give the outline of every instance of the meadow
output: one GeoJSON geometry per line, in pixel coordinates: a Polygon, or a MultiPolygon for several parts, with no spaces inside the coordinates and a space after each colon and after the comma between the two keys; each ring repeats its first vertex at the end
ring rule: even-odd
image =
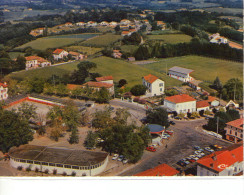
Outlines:
{"type": "Polygon", "coordinates": [[[240,8],[223,8],[217,7],[213,7],[211,8],[205,8],[204,10],[211,12],[214,12],[226,14],[242,14],[243,10],[240,8]]]}
{"type": "MultiPolygon", "coordinates": [[[[133,85],[142,83],[142,77],[149,74],[152,74],[160,78],[165,81],[165,86],[177,86],[183,83],[175,79],[169,77],[164,73],[160,73],[157,71],[151,70],[138,65],[129,63],[125,61],[115,59],[103,56],[89,60],[97,64],[97,68],[91,72],[97,72],[103,75],[112,75],[117,83],[121,79],[126,79],[128,83],[128,87],[132,87],[133,85]]],[[[46,79],[51,77],[54,74],[60,76],[65,75],[63,74],[68,74],[78,67],[77,66],[78,62],[71,62],[73,63],[64,64],[59,66],[49,67],[42,68],[33,70],[17,72],[18,73],[11,73],[8,77],[19,80],[23,80],[24,78],[37,77],[46,79]]]]}
{"type": "Polygon", "coordinates": [[[45,50],[49,48],[56,48],[65,46],[80,42],[87,39],[94,37],[99,35],[100,34],[92,33],[86,33],[82,34],[66,35],[51,36],[47,37],[39,38],[33,41],[27,43],[23,45],[16,48],[17,50],[19,49],[23,49],[27,47],[32,47],[33,49],[40,50],[45,50]]]}
{"type": "Polygon", "coordinates": [[[101,47],[105,47],[110,45],[120,40],[121,39],[121,35],[116,35],[112,34],[108,33],[110,34],[100,35],[102,36],[92,38],[81,43],[78,45],[86,46],[101,47]]]}
{"type": "Polygon", "coordinates": [[[89,56],[90,55],[92,55],[101,51],[102,51],[102,48],[91,47],[79,46],[74,45],[74,46],[65,47],[64,49],[68,51],[74,51],[79,52],[85,54],[89,56]]]}
{"type": "Polygon", "coordinates": [[[23,56],[26,54],[22,52],[10,52],[8,53],[11,59],[15,59],[19,56],[23,56]]]}
{"type": "Polygon", "coordinates": [[[136,50],[140,47],[136,45],[124,45],[120,47],[122,52],[123,52],[127,53],[126,52],[134,54],[132,53],[136,52],[136,50]]]}
{"type": "Polygon", "coordinates": [[[164,42],[165,43],[174,44],[186,42],[190,42],[192,38],[193,37],[183,34],[165,34],[163,35],[149,35],[148,38],[150,40],[159,40],[164,42]]]}
{"type": "Polygon", "coordinates": [[[242,63],[224,60],[206,57],[189,55],[190,56],[186,56],[170,58],[164,59],[154,63],[143,65],[143,67],[156,71],[163,73],[170,68],[174,66],[178,66],[194,70],[190,75],[199,80],[205,81],[209,81],[213,82],[217,75],[219,77],[222,83],[224,83],[231,78],[238,78],[242,81],[243,70],[242,63]]]}

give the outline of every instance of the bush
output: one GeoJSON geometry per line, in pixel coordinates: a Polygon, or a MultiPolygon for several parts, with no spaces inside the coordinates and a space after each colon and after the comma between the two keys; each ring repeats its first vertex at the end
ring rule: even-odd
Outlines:
{"type": "Polygon", "coordinates": [[[127,92],[122,96],[125,98],[131,98],[132,94],[131,92],[127,92]]]}
{"type": "Polygon", "coordinates": [[[140,100],[140,98],[139,97],[135,97],[133,101],[135,102],[139,102],[140,100]]]}
{"type": "Polygon", "coordinates": [[[50,173],[49,172],[49,170],[47,169],[43,172],[46,174],[50,173]]]}
{"type": "Polygon", "coordinates": [[[140,99],[138,102],[141,104],[146,104],[146,100],[144,99],[140,99]]]}
{"type": "Polygon", "coordinates": [[[72,176],[76,176],[76,172],[73,171],[71,175],[72,176]]]}
{"type": "Polygon", "coordinates": [[[32,168],[28,167],[26,169],[27,172],[31,171],[31,169],[32,168]]]}
{"type": "Polygon", "coordinates": [[[20,171],[24,168],[22,166],[18,166],[17,169],[18,170],[20,171]]]}
{"type": "Polygon", "coordinates": [[[146,93],[147,87],[143,85],[136,85],[132,87],[130,91],[133,95],[138,96],[144,95],[146,93]]]}
{"type": "Polygon", "coordinates": [[[53,175],[56,175],[57,174],[57,170],[55,168],[53,171],[53,175]]]}
{"type": "Polygon", "coordinates": [[[35,170],[35,172],[39,172],[39,168],[36,167],[35,170]]]}

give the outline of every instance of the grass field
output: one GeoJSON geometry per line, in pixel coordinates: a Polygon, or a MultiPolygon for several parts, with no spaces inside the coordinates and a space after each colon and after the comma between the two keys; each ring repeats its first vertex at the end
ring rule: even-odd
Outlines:
{"type": "Polygon", "coordinates": [[[40,50],[44,50],[48,48],[53,48],[62,47],[68,45],[73,44],[77,42],[91,38],[98,35],[98,34],[93,33],[89,34],[90,33],[83,33],[85,34],[69,35],[50,36],[49,37],[39,38],[33,41],[27,43],[23,45],[16,48],[17,49],[23,49],[27,47],[32,47],[33,49],[40,50]]]}
{"type": "Polygon", "coordinates": [[[159,62],[148,64],[143,66],[149,69],[161,72],[165,72],[166,70],[166,64],[168,69],[174,66],[178,66],[191,69],[195,70],[190,75],[199,80],[213,81],[216,77],[217,76],[219,77],[222,83],[224,83],[231,78],[235,78],[234,77],[238,78],[242,80],[243,70],[242,63],[235,62],[218,59],[211,58],[198,56],[185,56],[181,57],[177,57],[164,59],[159,61],[159,62]]]}
{"type": "Polygon", "coordinates": [[[113,44],[113,43],[118,41],[122,37],[119,35],[110,34],[106,34],[98,37],[95,37],[91,39],[85,41],[79,44],[79,45],[86,46],[103,47],[109,46],[109,45],[113,44]]]}
{"type": "Polygon", "coordinates": [[[243,10],[240,8],[226,8],[212,7],[213,8],[208,8],[204,9],[204,10],[212,12],[222,13],[227,14],[242,14],[243,10]]]}
{"type": "MultiPolygon", "coordinates": [[[[142,81],[141,78],[146,75],[150,73],[161,78],[161,79],[165,81],[166,86],[172,86],[181,85],[181,82],[175,79],[173,79],[165,75],[153,70],[147,69],[141,66],[134,64],[129,63],[125,61],[115,59],[101,56],[101,57],[92,59],[91,61],[97,64],[97,69],[94,70],[94,72],[97,72],[103,75],[112,75],[117,83],[121,78],[126,79],[128,83],[128,87],[131,87],[136,84],[141,84],[142,81]]],[[[72,63],[66,64],[58,66],[53,67],[49,67],[32,70],[15,73],[10,74],[9,76],[14,79],[21,80],[25,78],[29,77],[50,78],[53,74],[60,76],[69,73],[74,70],[79,62],[74,62],[72,63]]]]}
{"type": "Polygon", "coordinates": [[[121,51],[124,52],[134,53],[138,48],[140,46],[132,45],[125,45],[121,46],[121,51]]]}
{"type": "Polygon", "coordinates": [[[101,51],[103,49],[101,48],[90,47],[80,46],[68,46],[70,47],[66,47],[63,49],[70,51],[75,51],[88,55],[92,55],[96,53],[101,51]]]}
{"type": "Polygon", "coordinates": [[[153,35],[160,35],[169,34],[173,34],[180,33],[180,31],[173,30],[169,30],[167,29],[165,30],[155,30],[150,33],[153,35]]]}
{"type": "Polygon", "coordinates": [[[184,34],[167,34],[163,35],[149,35],[148,38],[150,40],[160,40],[166,43],[175,44],[177,43],[188,42],[192,39],[192,37],[184,34]]]}
{"type": "Polygon", "coordinates": [[[19,56],[23,56],[26,54],[22,52],[10,52],[8,53],[11,59],[14,59],[18,57],[19,56]]]}

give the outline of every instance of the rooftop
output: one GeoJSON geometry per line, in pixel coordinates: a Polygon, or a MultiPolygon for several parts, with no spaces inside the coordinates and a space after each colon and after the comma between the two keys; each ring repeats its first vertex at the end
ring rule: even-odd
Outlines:
{"type": "Polygon", "coordinates": [[[150,133],[155,134],[159,133],[164,131],[166,129],[162,126],[157,124],[149,124],[145,127],[148,127],[150,131],[150,133]]]}
{"type": "Polygon", "coordinates": [[[65,50],[62,49],[57,49],[52,53],[57,54],[59,54],[63,51],[65,50]]]}
{"type": "Polygon", "coordinates": [[[196,107],[199,108],[209,107],[209,105],[208,100],[205,100],[201,101],[197,101],[196,103],[196,107]]]}
{"type": "Polygon", "coordinates": [[[96,81],[100,82],[101,81],[113,80],[113,77],[111,76],[104,76],[102,77],[98,77],[97,76],[96,81]]]}
{"type": "Polygon", "coordinates": [[[101,162],[105,160],[108,154],[103,152],[97,152],[81,150],[77,150],[64,148],[55,148],[43,146],[27,145],[21,145],[23,146],[11,148],[9,153],[10,157],[11,157],[28,160],[33,160],[52,163],[57,163],[70,165],[85,166],[93,165],[101,162]]]}
{"type": "Polygon", "coordinates": [[[165,98],[165,100],[175,103],[181,103],[193,101],[196,101],[196,99],[195,99],[190,96],[186,94],[182,94],[180,95],[176,95],[168,97],[165,98]]]}
{"type": "Polygon", "coordinates": [[[151,83],[152,83],[158,79],[159,78],[151,74],[148,75],[143,77],[144,78],[146,82],[151,83]]]}
{"type": "Polygon", "coordinates": [[[6,84],[2,83],[0,83],[0,88],[1,86],[5,88],[8,86],[6,84]]]}
{"type": "Polygon", "coordinates": [[[173,67],[169,69],[169,71],[180,72],[178,73],[188,74],[194,71],[194,70],[184,68],[176,66],[173,67]]]}
{"type": "Polygon", "coordinates": [[[149,169],[143,172],[139,173],[133,176],[173,176],[179,173],[179,171],[170,166],[166,164],[162,164],[160,165],[159,165],[151,169],[149,169]]]}
{"type": "Polygon", "coordinates": [[[25,57],[26,61],[29,61],[36,60],[40,62],[44,62],[48,61],[43,58],[38,56],[27,56],[29,57],[25,57]]]}
{"type": "Polygon", "coordinates": [[[114,85],[113,84],[100,82],[95,82],[92,81],[88,82],[82,85],[84,86],[88,85],[90,87],[103,88],[101,87],[110,88],[114,85]]]}
{"type": "Polygon", "coordinates": [[[243,129],[243,118],[239,118],[241,119],[237,119],[233,121],[231,121],[225,124],[232,126],[236,128],[244,130],[243,129]]]}

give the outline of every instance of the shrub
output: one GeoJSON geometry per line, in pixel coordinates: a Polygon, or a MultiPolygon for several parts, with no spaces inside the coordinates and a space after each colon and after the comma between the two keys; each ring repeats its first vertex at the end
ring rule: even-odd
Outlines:
{"type": "Polygon", "coordinates": [[[57,170],[55,168],[53,171],[53,175],[56,175],[57,174],[57,170]]]}
{"type": "Polygon", "coordinates": [[[17,169],[18,170],[20,171],[24,168],[22,166],[18,166],[17,169]]]}
{"type": "Polygon", "coordinates": [[[35,170],[35,172],[39,172],[39,168],[36,167],[35,170]]]}
{"type": "Polygon", "coordinates": [[[49,170],[47,169],[43,172],[46,174],[50,173],[49,172],[49,170]]]}
{"type": "Polygon", "coordinates": [[[65,176],[68,174],[65,172],[63,172],[62,175],[65,176]]]}
{"type": "Polygon", "coordinates": [[[146,93],[147,87],[143,85],[136,85],[132,87],[130,91],[133,95],[137,96],[144,95],[146,93]]]}
{"type": "Polygon", "coordinates": [[[31,169],[32,168],[28,167],[26,169],[27,172],[31,171],[31,169]]]}
{"type": "Polygon", "coordinates": [[[76,176],[76,172],[73,171],[71,175],[72,176],[76,176]]]}
{"type": "Polygon", "coordinates": [[[146,100],[144,99],[140,99],[139,102],[141,104],[146,104],[146,100]]]}

